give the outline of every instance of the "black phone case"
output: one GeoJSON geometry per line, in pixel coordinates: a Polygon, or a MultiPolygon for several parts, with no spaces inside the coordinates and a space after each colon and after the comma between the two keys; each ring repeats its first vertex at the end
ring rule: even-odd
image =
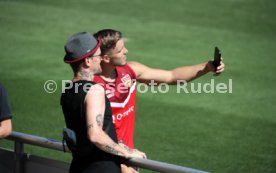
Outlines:
{"type": "Polygon", "coordinates": [[[218,47],[215,47],[214,55],[214,59],[213,64],[216,69],[220,64],[221,60],[221,52],[218,47]]]}

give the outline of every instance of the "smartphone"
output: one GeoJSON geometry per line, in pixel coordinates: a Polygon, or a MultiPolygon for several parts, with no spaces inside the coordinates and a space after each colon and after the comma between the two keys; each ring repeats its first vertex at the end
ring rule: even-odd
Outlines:
{"type": "Polygon", "coordinates": [[[221,62],[221,52],[219,48],[217,47],[215,47],[214,55],[214,59],[213,64],[216,69],[220,64],[221,62]]]}

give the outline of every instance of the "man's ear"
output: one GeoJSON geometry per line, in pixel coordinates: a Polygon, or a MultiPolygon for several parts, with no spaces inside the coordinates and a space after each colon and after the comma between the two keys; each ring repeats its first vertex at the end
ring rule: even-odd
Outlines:
{"type": "Polygon", "coordinates": [[[92,58],[88,58],[90,57],[84,59],[84,64],[86,67],[91,66],[92,60],[92,58]]]}
{"type": "Polygon", "coordinates": [[[102,56],[102,61],[106,62],[104,63],[109,63],[110,61],[110,57],[109,56],[105,54],[105,55],[102,56]]]}

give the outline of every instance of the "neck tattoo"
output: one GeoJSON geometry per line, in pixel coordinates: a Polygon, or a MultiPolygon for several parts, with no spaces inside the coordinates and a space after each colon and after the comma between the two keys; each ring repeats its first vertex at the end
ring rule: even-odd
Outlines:
{"type": "Polygon", "coordinates": [[[80,74],[80,79],[83,80],[92,80],[93,79],[92,76],[91,72],[83,71],[82,71],[78,74],[80,74]]]}

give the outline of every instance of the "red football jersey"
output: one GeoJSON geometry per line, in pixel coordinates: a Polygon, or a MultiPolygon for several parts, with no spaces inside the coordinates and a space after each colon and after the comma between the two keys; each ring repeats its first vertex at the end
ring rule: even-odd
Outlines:
{"type": "Polygon", "coordinates": [[[136,98],[136,76],[133,70],[127,65],[123,66],[117,66],[116,68],[117,76],[114,82],[108,82],[101,77],[97,75],[94,77],[94,81],[103,85],[106,91],[106,94],[110,101],[112,109],[113,122],[115,126],[116,131],[118,140],[122,140],[129,148],[134,148],[133,140],[134,130],[136,103],[135,96],[136,98]]]}

